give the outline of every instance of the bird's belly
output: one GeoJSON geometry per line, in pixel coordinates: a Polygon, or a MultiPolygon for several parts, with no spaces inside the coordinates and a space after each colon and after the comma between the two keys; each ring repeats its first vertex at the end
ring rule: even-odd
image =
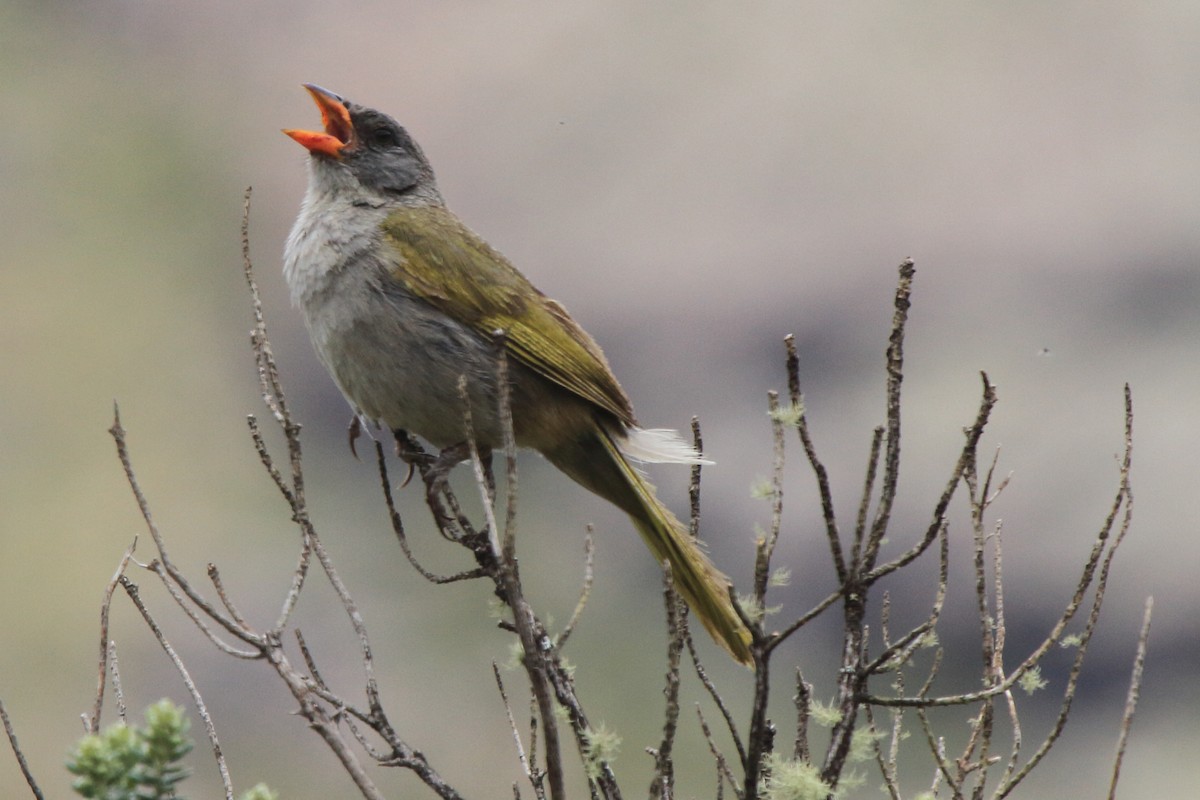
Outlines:
{"type": "Polygon", "coordinates": [[[477,443],[495,447],[502,441],[496,410],[496,361],[492,346],[469,329],[416,298],[370,292],[333,293],[308,311],[309,326],[317,353],[350,403],[364,416],[391,429],[403,429],[420,436],[441,448],[467,440],[465,409],[460,383],[464,383],[477,443]]]}

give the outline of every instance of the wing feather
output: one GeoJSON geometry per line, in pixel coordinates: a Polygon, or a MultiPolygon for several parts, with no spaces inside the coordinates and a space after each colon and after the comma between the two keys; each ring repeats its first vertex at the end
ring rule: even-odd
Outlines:
{"type": "Polygon", "coordinates": [[[391,274],[407,291],[462,321],[486,338],[498,329],[507,332],[507,348],[514,358],[537,373],[616,416],[626,427],[636,424],[628,398],[614,376],[599,346],[569,315],[562,305],[539,292],[515,267],[444,208],[426,207],[393,211],[384,224],[384,238],[394,247],[397,258],[391,274]]]}

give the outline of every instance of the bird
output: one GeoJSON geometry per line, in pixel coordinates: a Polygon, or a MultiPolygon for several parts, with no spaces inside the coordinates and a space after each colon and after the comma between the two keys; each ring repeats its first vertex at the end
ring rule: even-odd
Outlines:
{"type": "Polygon", "coordinates": [[[750,666],[752,635],[731,598],[730,583],[674,514],[659,499],[638,463],[710,464],[674,431],[642,428],[599,346],[556,300],[550,299],[447,207],[427,156],[406,129],[389,116],[313,84],[303,84],[321,112],[323,131],[284,128],[283,132],[309,151],[307,189],[284,249],[283,270],[293,301],[302,311],[316,354],[355,411],[356,418],[420,437],[446,452],[467,442],[464,401],[469,405],[473,440],[480,449],[504,448],[497,379],[497,331],[507,359],[513,436],[518,447],[535,450],[571,479],[626,513],[658,562],[669,562],[673,584],[715,640],[738,662],[750,666]]]}

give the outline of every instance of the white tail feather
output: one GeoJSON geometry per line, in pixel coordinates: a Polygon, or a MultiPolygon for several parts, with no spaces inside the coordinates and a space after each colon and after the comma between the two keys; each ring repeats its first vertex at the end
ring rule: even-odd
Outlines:
{"type": "Polygon", "coordinates": [[[627,428],[622,437],[617,437],[616,442],[621,454],[633,460],[648,463],[675,463],[708,465],[714,463],[704,458],[674,430],[664,429],[627,428]]]}

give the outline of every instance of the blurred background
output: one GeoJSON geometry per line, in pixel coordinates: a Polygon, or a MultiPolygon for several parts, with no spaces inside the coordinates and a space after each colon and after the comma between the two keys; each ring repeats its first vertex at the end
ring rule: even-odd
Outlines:
{"type": "MultiPolygon", "coordinates": [[[[716,561],[748,586],[755,528],[769,522],[769,507],[750,492],[771,470],[766,391],[784,388],[782,336],[796,334],[812,432],[830,470],[845,528],[852,521],[872,427],[883,421],[883,357],[898,262],[918,263],[905,373],[903,469],[891,553],[923,531],[978,403],[980,369],[998,383],[1000,400],[982,447],[1013,480],[992,511],[1004,521],[1010,666],[1045,633],[1067,599],[1117,486],[1124,383],[1132,384],[1135,412],[1134,530],[1119,554],[1070,728],[1019,796],[1100,796],[1105,790],[1145,597],[1157,599],[1142,700],[1123,772],[1122,797],[1180,797],[1193,791],[1200,722],[1197,674],[1200,340],[1200,6],[1194,3],[592,3],[34,2],[0,4],[0,557],[0,691],[41,784],[51,797],[69,794],[63,759],[93,698],[101,594],[124,549],[143,528],[106,432],[117,399],[138,474],[177,563],[197,578],[214,561],[246,614],[263,625],[276,616],[298,548],[286,509],[257,462],[243,417],[263,411],[247,340],[251,321],[237,238],[244,187],[253,185],[252,250],[274,347],[304,436],[311,513],[372,631],[384,697],[400,733],[468,795],[505,795],[519,771],[489,663],[507,661],[510,636],[495,629],[484,585],[428,586],[404,562],[386,522],[373,465],[346,452],[348,409],[317,363],[279,273],[280,251],[305,187],[305,153],[278,129],[320,125],[302,82],[312,81],[398,117],[426,148],[451,206],[599,339],[646,425],[685,428],[699,414],[714,467],[705,471],[704,529],[716,561]]],[[[581,575],[585,524],[596,525],[596,590],[569,650],[589,712],[625,737],[617,772],[631,794],[647,783],[660,724],[663,635],[657,571],[625,519],[530,456],[522,459],[522,564],[531,598],[561,623],[570,615],[581,575]]],[[[350,796],[352,788],[264,665],[231,660],[200,640],[146,573],[133,571],[211,707],[239,793],[262,779],[287,797],[350,796]]],[[[776,593],[783,625],[834,585],[810,477],[791,439],[779,564],[791,567],[792,584],[776,593]]],[[[179,679],[126,600],[112,611],[128,704],[136,714],[162,695],[186,701],[179,679]]],[[[330,682],[357,698],[361,680],[351,631],[326,585],[313,579],[297,613],[330,682]]],[[[975,689],[966,507],[952,506],[952,587],[941,641],[953,650],[943,691],[975,689]]],[[[838,620],[830,618],[798,638],[778,660],[775,721],[791,731],[789,668],[797,664],[828,700],[838,620]]],[[[1072,653],[1053,652],[1045,664],[1046,691],[1022,702],[1030,753],[1055,712],[1072,653]]],[[[465,557],[435,537],[412,487],[400,493],[414,548],[436,570],[462,569],[465,557]]],[[[915,621],[932,600],[932,563],[889,585],[898,618],[915,621]]],[[[680,796],[712,796],[712,766],[688,717],[680,796]]],[[[749,675],[701,644],[731,703],[744,708],[749,675]]],[[[188,796],[218,796],[219,780],[201,741],[188,796]]],[[[0,752],[0,796],[29,796],[7,747],[0,752]]],[[[683,511],[686,470],[655,470],[664,498],[683,511]]],[[[407,774],[374,771],[391,796],[422,796],[407,774]]],[[[908,784],[927,787],[933,767],[917,755],[908,784]]],[[[947,736],[966,731],[960,717],[945,719],[947,736]]]]}

